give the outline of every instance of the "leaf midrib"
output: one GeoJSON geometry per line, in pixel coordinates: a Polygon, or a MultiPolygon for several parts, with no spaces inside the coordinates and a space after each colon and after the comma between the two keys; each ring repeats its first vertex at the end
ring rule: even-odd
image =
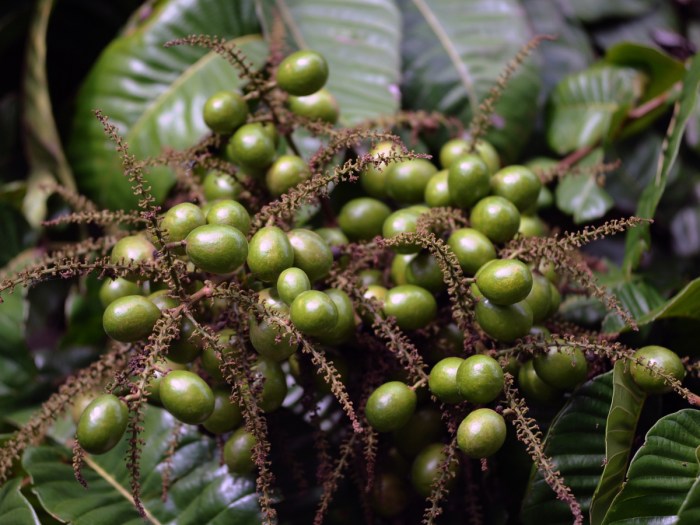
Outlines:
{"type": "MultiPolygon", "coordinates": [[[[210,51],[184,70],[180,76],[173,82],[152,102],[142,114],[133,124],[127,133],[127,142],[138,136],[142,127],[149,121],[152,116],[158,114],[158,111],[169,98],[174,93],[186,82],[194,76],[199,71],[219,55],[214,51],[210,51]]],[[[249,42],[263,40],[260,34],[253,34],[229,40],[239,46],[249,42]]]]}

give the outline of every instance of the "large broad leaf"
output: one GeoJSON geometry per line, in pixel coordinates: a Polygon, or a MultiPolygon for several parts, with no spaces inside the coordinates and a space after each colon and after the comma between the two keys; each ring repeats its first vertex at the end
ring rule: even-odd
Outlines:
{"type": "Polygon", "coordinates": [[[566,76],[553,91],[550,103],[549,123],[547,138],[550,147],[559,154],[566,154],[578,149],[594,145],[616,130],[629,109],[633,107],[644,91],[645,75],[633,68],[604,65],[599,65],[588,70],[566,76]]]}
{"type": "MultiPolygon", "coordinates": [[[[610,287],[610,291],[617,297],[623,308],[629,312],[636,321],[642,320],[652,310],[664,304],[664,299],[652,285],[643,281],[636,282],[624,282],[618,283],[610,287]]],[[[620,316],[614,312],[609,312],[603,322],[602,331],[610,333],[614,333],[629,330],[620,316]]]]}
{"type": "Polygon", "coordinates": [[[36,513],[22,493],[20,492],[21,484],[21,480],[15,479],[4,484],[0,489],[0,522],[4,525],[41,525],[36,513]]]}
{"type": "Polygon", "coordinates": [[[399,13],[393,0],[355,0],[351,2],[344,0],[257,0],[268,33],[272,30],[273,18],[278,14],[286,30],[287,41],[291,48],[308,48],[320,51],[329,63],[329,78],[326,86],[337,99],[340,109],[340,124],[351,125],[364,119],[393,114],[399,107],[400,50],[401,22],[399,13]]]}
{"type": "MultiPolygon", "coordinates": [[[[677,7],[671,2],[661,1],[656,0],[656,5],[653,9],[633,18],[628,17],[617,19],[616,21],[598,25],[591,28],[590,34],[599,48],[606,49],[621,42],[632,42],[647,45],[659,45],[655,39],[658,35],[675,34],[681,38],[679,34],[683,32],[679,19],[677,7]]],[[[608,5],[614,6],[618,2],[608,2],[608,5]]],[[[585,4],[585,2],[577,2],[577,4],[585,4]]]]}
{"type": "MultiPolygon", "coordinates": [[[[204,49],[186,46],[163,49],[164,42],[191,34],[210,34],[229,39],[256,32],[258,27],[252,0],[170,0],[157,3],[150,16],[134,29],[113,41],[102,54],[88,76],[78,96],[72,135],[68,150],[81,188],[101,204],[112,208],[134,206],[136,202],[122,173],[118,156],[92,112],[98,108],[114,122],[138,158],[160,154],[163,147],[184,148],[194,144],[208,132],[201,113],[205,99],[218,90],[239,88],[240,82],[233,67],[214,53],[204,49]]],[[[172,172],[159,168],[148,177],[156,199],[162,200],[174,182],[172,172]]],[[[261,64],[266,51],[259,38],[251,37],[237,42],[256,64],[261,64]]]]}
{"type": "MultiPolygon", "coordinates": [[[[496,81],[505,65],[532,36],[522,7],[516,0],[445,0],[437,1],[415,0],[400,0],[404,17],[404,37],[403,46],[404,72],[403,90],[406,107],[418,109],[436,110],[459,117],[465,123],[469,121],[476,107],[496,81]]],[[[528,59],[509,83],[493,116],[494,127],[487,137],[507,159],[514,159],[527,140],[536,120],[540,81],[534,59],[528,59]]]]}
{"type": "MultiPolygon", "coordinates": [[[[551,425],[545,441],[545,453],[550,456],[586,513],[603,468],[603,463],[605,456],[605,429],[613,392],[613,372],[607,372],[586,383],[573,393],[571,400],[561,410],[551,425]]],[[[559,500],[538,471],[534,471],[523,504],[521,517],[525,525],[555,524],[569,525],[573,520],[568,506],[559,500]]]]}
{"type": "Polygon", "coordinates": [[[567,175],[558,183],[555,193],[556,205],[560,210],[572,215],[576,224],[586,223],[602,217],[612,208],[614,201],[604,188],[599,185],[595,176],[583,174],[581,175],[567,175]]]}
{"type": "Polygon", "coordinates": [[[646,396],[634,382],[625,367],[629,365],[622,360],[618,360],[615,365],[613,372],[613,395],[605,430],[605,467],[593,497],[590,507],[590,525],[597,525],[601,523],[614,498],[620,490],[623,484],[639,418],[646,396]]]}
{"type": "MultiPolygon", "coordinates": [[[[146,443],[141,454],[142,477],[141,482],[142,500],[152,522],[158,524],[197,525],[233,523],[237,525],[256,525],[261,522],[254,482],[250,477],[232,477],[224,466],[219,466],[219,456],[212,439],[200,434],[195,427],[183,426],[176,451],[171,460],[170,483],[167,501],[161,500],[162,477],[167,466],[165,458],[176,422],[166,411],[149,406],[146,416],[143,435],[146,443]]],[[[82,474],[89,485],[87,491],[75,481],[71,466],[69,449],[58,446],[43,446],[26,450],[22,464],[32,479],[32,489],[46,510],[60,520],[77,525],[140,525],[144,522],[135,509],[131,500],[128,474],[124,465],[127,439],[123,439],[117,447],[105,455],[88,457],[82,474]]]]}
{"type": "Polygon", "coordinates": [[[585,69],[594,61],[594,52],[585,31],[580,23],[567,17],[560,3],[547,0],[527,0],[523,5],[535,32],[539,34],[556,35],[556,39],[541,46],[540,51],[542,58],[542,75],[544,86],[544,90],[547,94],[564,75],[585,69]]]}
{"type": "Polygon", "coordinates": [[[30,172],[23,204],[24,215],[33,227],[39,227],[46,215],[46,202],[49,194],[43,186],[48,183],[58,181],[69,188],[74,189],[75,185],[72,174],[65,157],[54,120],[46,73],[46,37],[50,14],[54,4],[54,0],[38,0],[36,6],[29,33],[24,72],[23,85],[24,94],[22,119],[25,133],[24,137],[27,149],[30,172]]]}
{"type": "Polygon", "coordinates": [[[700,277],[689,283],[673,297],[661,305],[640,318],[637,322],[641,325],[646,324],[658,319],[678,317],[683,318],[700,319],[700,277]]]}
{"type": "MultiPolygon", "coordinates": [[[[683,91],[677,107],[677,112],[669,127],[667,138],[668,142],[663,154],[662,160],[659,164],[653,183],[646,187],[638,204],[636,215],[645,218],[653,218],[664,191],[672,168],[677,157],[683,133],[696,104],[698,89],[700,85],[700,55],[696,55],[693,59],[683,84],[683,91]]],[[[642,255],[650,246],[649,226],[644,224],[630,230],[626,237],[626,250],[623,267],[628,276],[638,266],[642,255]]]]}
{"type": "Polygon", "coordinates": [[[606,525],[640,523],[676,524],[680,521],[678,517],[682,508],[685,515],[684,519],[686,523],[697,523],[697,521],[688,521],[692,515],[697,516],[700,508],[698,478],[700,471],[699,459],[700,433],[700,411],[693,409],[685,409],[660,419],[648,432],[644,444],[635,455],[630,466],[624,487],[615,499],[603,522],[606,525]]]}
{"type": "Polygon", "coordinates": [[[660,0],[588,0],[584,1],[572,0],[562,0],[567,13],[585,22],[595,22],[606,19],[613,18],[622,18],[638,16],[650,11],[660,0]]]}

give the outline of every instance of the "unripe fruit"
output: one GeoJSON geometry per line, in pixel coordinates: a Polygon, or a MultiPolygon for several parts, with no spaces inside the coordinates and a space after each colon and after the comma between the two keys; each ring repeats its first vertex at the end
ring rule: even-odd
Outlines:
{"type": "Polygon", "coordinates": [[[481,354],[477,354],[469,357],[462,362],[456,374],[456,385],[461,398],[475,404],[484,404],[492,402],[501,395],[504,385],[504,373],[499,363],[493,358],[489,356],[481,354]]]}
{"type": "Polygon", "coordinates": [[[393,517],[399,515],[407,506],[409,502],[409,495],[405,483],[401,477],[392,472],[383,472],[378,475],[373,484],[370,501],[375,512],[381,516],[387,518],[393,517]]]}
{"type": "MultiPolygon", "coordinates": [[[[386,186],[386,175],[389,168],[392,164],[387,165],[382,165],[378,167],[373,164],[369,164],[363,168],[360,174],[360,182],[362,187],[368,195],[377,199],[384,199],[387,197],[386,186]]],[[[379,154],[389,155],[393,150],[398,150],[398,146],[391,142],[380,142],[369,152],[373,157],[377,158],[379,154]]]]}
{"type": "Polygon", "coordinates": [[[106,307],[114,301],[119,298],[131,295],[141,295],[142,291],[141,287],[135,283],[124,278],[120,277],[115,279],[108,279],[104,280],[100,288],[99,295],[100,301],[103,307],[106,307]]]}
{"type": "Polygon", "coordinates": [[[287,104],[290,110],[297,115],[313,120],[320,120],[332,124],[337,122],[339,114],[339,109],[337,101],[333,95],[326,89],[322,88],[314,93],[304,96],[297,97],[293,96],[288,97],[287,104]]]}
{"type": "MultiPolygon", "coordinates": [[[[446,457],[443,451],[444,447],[442,443],[432,443],[424,448],[415,459],[412,465],[411,472],[411,479],[414,487],[418,494],[425,498],[430,495],[432,485],[439,474],[441,465],[445,462],[446,457]]],[[[448,476],[444,487],[448,490],[452,487],[457,480],[459,469],[459,460],[456,456],[453,461],[449,464],[448,469],[453,475],[448,476]]]]}
{"type": "Polygon", "coordinates": [[[157,306],[145,297],[138,295],[133,295],[119,298],[108,305],[103,314],[103,327],[108,336],[119,342],[135,342],[150,335],[161,313],[157,306]]]}
{"type": "Polygon", "coordinates": [[[538,354],[533,360],[534,368],[539,378],[553,387],[562,390],[569,390],[585,380],[587,376],[588,366],[586,359],[583,353],[579,348],[567,346],[559,348],[555,346],[549,348],[547,352],[543,354],[538,354]]]}
{"type": "Polygon", "coordinates": [[[496,258],[496,251],[494,246],[490,239],[482,233],[472,228],[462,228],[453,231],[448,240],[448,244],[458,259],[459,263],[466,275],[474,275],[485,263],[496,258]]]}
{"type": "Polygon", "coordinates": [[[428,182],[437,171],[436,167],[426,159],[418,158],[391,164],[387,169],[386,174],[386,191],[388,196],[397,201],[403,203],[419,203],[423,201],[425,190],[428,182]]]}
{"type": "Polygon", "coordinates": [[[476,320],[481,328],[491,337],[498,341],[507,343],[515,340],[528,334],[532,326],[532,312],[529,306],[525,302],[521,302],[510,305],[504,306],[495,305],[486,299],[481,299],[476,303],[475,314],[476,320]]]}
{"type": "Polygon", "coordinates": [[[247,260],[247,265],[255,277],[266,282],[274,282],[282,271],[293,266],[294,262],[294,251],[289,239],[283,230],[274,226],[266,226],[257,231],[250,241],[247,260]]]}
{"type": "Polygon", "coordinates": [[[294,252],[294,266],[300,268],[305,272],[312,283],[327,276],[333,263],[333,255],[327,243],[317,234],[311,230],[299,228],[288,232],[287,236],[294,252]]]}
{"type": "Polygon", "coordinates": [[[276,151],[274,140],[266,130],[260,123],[252,123],[241,126],[234,134],[229,141],[226,150],[226,155],[234,162],[247,169],[258,170],[267,168],[273,161],[276,151]]]}
{"type": "Polygon", "coordinates": [[[280,88],[291,95],[300,96],[306,96],[316,92],[324,86],[328,78],[328,66],[326,61],[322,55],[314,51],[306,50],[302,50],[294,53],[285,58],[279,65],[276,76],[277,84],[280,88]]]}
{"type": "Polygon", "coordinates": [[[231,133],[244,124],[248,115],[248,105],[244,98],[238,94],[230,91],[219,91],[208,98],[203,109],[203,117],[206,124],[213,132],[218,133],[227,134],[231,133]]]}
{"type": "Polygon", "coordinates": [[[248,234],[250,227],[250,215],[243,205],[234,200],[228,199],[220,200],[211,204],[206,215],[206,222],[209,224],[216,224],[230,226],[239,230],[244,234],[248,234]]]}
{"type": "Polygon", "coordinates": [[[445,290],[446,286],[441,268],[436,259],[431,253],[426,251],[418,254],[410,261],[406,268],[405,276],[408,284],[413,284],[422,287],[432,293],[439,293],[445,290]]]}
{"type": "MultiPolygon", "coordinates": [[[[176,242],[184,240],[191,231],[207,222],[204,215],[199,207],[193,204],[185,202],[176,205],[169,209],[164,215],[161,224],[161,228],[167,242],[176,242]]],[[[179,254],[185,254],[185,247],[178,247],[172,250],[179,254]]]]}
{"type": "Polygon", "coordinates": [[[214,224],[208,224],[195,229],[186,237],[186,253],[194,265],[206,272],[217,274],[224,274],[231,273],[242,265],[248,254],[248,244],[242,232],[236,228],[230,226],[214,224]]]}
{"type": "Polygon", "coordinates": [[[241,409],[237,404],[230,402],[230,390],[213,390],[214,396],[214,408],[211,414],[203,423],[204,428],[215,434],[221,434],[232,430],[240,425],[243,419],[241,409]]]}
{"type": "Polygon", "coordinates": [[[516,206],[521,213],[536,206],[538,196],[542,185],[538,176],[525,166],[515,165],[511,165],[500,170],[491,177],[491,189],[494,194],[506,198],[516,206]]]}
{"type": "MultiPolygon", "coordinates": [[[[154,260],[154,254],[156,250],[152,243],[140,235],[131,235],[121,239],[113,246],[110,256],[110,261],[114,264],[123,264],[148,262],[154,260]]],[[[130,280],[135,280],[140,276],[136,271],[126,276],[130,280]]]]}
{"type": "Polygon", "coordinates": [[[378,432],[387,432],[398,429],[406,424],[414,413],[417,400],[415,392],[404,383],[397,381],[391,381],[380,386],[369,396],[365,410],[365,414],[370,425],[378,432]]]}
{"type": "Polygon", "coordinates": [[[295,327],[304,334],[310,336],[321,336],[327,333],[334,327],[338,320],[338,311],[333,301],[325,293],[314,290],[310,290],[302,293],[295,298],[290,309],[290,317],[295,327]]]}
{"type": "Polygon", "coordinates": [[[390,289],[387,294],[384,307],[385,315],[395,317],[397,324],[401,329],[412,330],[422,328],[435,318],[437,311],[437,304],[433,295],[423,288],[409,284],[405,284],[390,289]]]}
{"type": "Polygon", "coordinates": [[[517,303],[525,299],[531,291],[533,283],[532,273],[528,267],[520,261],[512,259],[495,259],[484,264],[476,274],[476,283],[481,293],[494,304],[503,306],[517,303]]]}
{"type": "Polygon", "coordinates": [[[385,204],[377,199],[365,197],[361,197],[348,202],[342,207],[338,216],[338,223],[343,232],[352,240],[369,240],[376,236],[381,234],[383,224],[386,219],[391,213],[391,209],[385,204]]]}
{"type": "Polygon", "coordinates": [[[209,201],[213,201],[219,199],[236,199],[243,192],[243,186],[233,177],[226,173],[214,170],[210,170],[203,179],[202,186],[204,197],[209,201]]]}
{"type": "Polygon", "coordinates": [[[117,445],[126,430],[128,422],[128,409],[125,403],[112,394],[105,394],[97,397],[85,408],[78,422],[76,435],[80,446],[87,452],[93,454],[102,454],[107,452],[117,445]]]}
{"type": "Polygon", "coordinates": [[[301,157],[294,155],[282,155],[269,167],[265,179],[267,188],[274,197],[278,197],[292,188],[311,177],[311,173],[310,169],[306,163],[301,157]]]}
{"type": "Polygon", "coordinates": [[[323,292],[332,300],[336,307],[338,314],[338,318],[334,326],[327,332],[319,336],[319,340],[324,344],[331,345],[337,345],[349,341],[354,335],[356,329],[355,314],[352,301],[344,291],[334,288],[330,288],[323,292]]]}
{"type": "Polygon", "coordinates": [[[467,154],[456,159],[451,163],[448,172],[448,188],[450,195],[451,201],[461,208],[467,208],[471,207],[478,201],[488,195],[490,191],[488,167],[479,156],[472,154],[467,154]]]}
{"type": "Polygon", "coordinates": [[[429,207],[443,207],[450,206],[452,203],[449,191],[448,178],[448,174],[447,170],[442,170],[433,175],[426,185],[424,196],[424,200],[429,207]]]}
{"type": "Polygon", "coordinates": [[[661,376],[653,372],[646,365],[651,365],[654,369],[664,373],[680,381],[685,377],[686,372],[682,362],[676,353],[664,347],[654,345],[650,345],[637,350],[634,355],[635,359],[630,366],[630,371],[633,379],[638,386],[647,393],[658,394],[668,392],[673,388],[661,376]],[[636,361],[638,358],[642,364],[636,361]]]}
{"type": "Polygon", "coordinates": [[[400,428],[394,431],[392,437],[398,449],[407,457],[414,457],[424,448],[431,443],[439,440],[443,432],[444,426],[440,411],[427,407],[416,410],[407,423],[400,428]]]}
{"type": "Polygon", "coordinates": [[[180,421],[187,424],[198,424],[204,422],[212,413],[215,407],[215,398],[211,389],[203,379],[196,374],[185,370],[175,370],[170,372],[161,380],[159,388],[160,399],[164,408],[180,421]]]}
{"type": "Polygon", "coordinates": [[[520,215],[516,206],[506,199],[498,196],[490,196],[482,199],[476,203],[470,214],[470,222],[472,227],[487,236],[492,242],[499,243],[503,243],[512,239],[516,234],[518,230],[520,222],[520,215]]]}
{"type": "MultiPolygon", "coordinates": [[[[249,338],[251,343],[257,352],[264,357],[278,362],[283,361],[289,357],[296,351],[298,344],[292,341],[290,334],[285,333],[284,329],[264,319],[259,322],[251,315],[249,319],[249,338]]],[[[273,289],[267,289],[259,292],[259,302],[265,305],[281,315],[285,316],[289,316],[289,308],[281,299],[273,289]]]]}
{"type": "Polygon", "coordinates": [[[307,275],[302,269],[295,267],[291,267],[284,270],[279,276],[277,280],[276,287],[280,297],[286,304],[291,305],[295,298],[301,293],[311,289],[311,284],[307,275]]]}
{"type": "Polygon", "coordinates": [[[279,363],[261,356],[252,367],[256,378],[252,386],[258,390],[262,382],[261,393],[257,402],[264,413],[271,413],[281,407],[287,394],[287,387],[285,375],[279,363]]]}
{"type": "Polygon", "coordinates": [[[552,306],[552,295],[550,282],[544,277],[538,274],[532,274],[533,280],[532,288],[525,300],[531,308],[533,312],[533,323],[537,324],[549,317],[552,306]]]}
{"type": "MultiPolygon", "coordinates": [[[[416,231],[417,222],[420,213],[413,209],[405,208],[393,212],[387,217],[382,226],[382,236],[388,240],[403,233],[412,233],[416,231]]],[[[408,243],[392,247],[396,252],[402,254],[417,253],[421,247],[413,243],[408,243]]]]}
{"type": "Polygon", "coordinates": [[[457,403],[463,400],[458,391],[457,378],[457,372],[464,360],[458,357],[447,357],[436,363],[430,371],[428,384],[431,393],[443,402],[452,404],[457,403]]]}
{"type": "Polygon", "coordinates": [[[537,374],[532,359],[522,364],[518,372],[518,387],[526,398],[546,404],[554,404],[561,400],[562,396],[562,392],[542,380],[537,374]]]}
{"type": "Polygon", "coordinates": [[[469,457],[478,459],[490,457],[501,448],[506,438],[507,430],[504,418],[493,410],[486,408],[482,408],[472,411],[459,425],[457,433],[457,442],[460,449],[469,457]]]}
{"type": "Polygon", "coordinates": [[[242,427],[234,432],[224,445],[224,462],[232,473],[240,475],[245,475],[251,473],[255,467],[253,459],[253,450],[256,443],[255,437],[242,427]]]}

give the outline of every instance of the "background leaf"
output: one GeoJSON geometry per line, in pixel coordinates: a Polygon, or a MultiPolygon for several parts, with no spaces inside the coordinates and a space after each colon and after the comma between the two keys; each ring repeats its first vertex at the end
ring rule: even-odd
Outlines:
{"type": "Polygon", "coordinates": [[[588,0],[584,2],[580,2],[576,0],[563,0],[566,11],[575,17],[585,22],[595,22],[611,18],[619,18],[637,16],[648,12],[659,0],[617,0],[613,2],[602,0],[588,0]]]}
{"type": "MultiPolygon", "coordinates": [[[[429,3],[425,0],[400,0],[404,21],[404,35],[402,53],[404,64],[403,94],[405,107],[416,109],[435,110],[459,117],[466,124],[479,102],[494,84],[505,65],[532,36],[522,6],[514,0],[447,0],[429,3]]],[[[537,101],[540,85],[537,66],[534,58],[529,58],[508,85],[494,115],[494,125],[487,137],[505,158],[514,160],[530,135],[537,117],[537,101]]]]}
{"type": "MultiPolygon", "coordinates": [[[[162,477],[166,464],[164,460],[171,436],[178,423],[164,410],[148,406],[142,436],[148,444],[142,449],[141,464],[142,477],[141,484],[143,504],[150,514],[160,524],[197,525],[234,523],[238,525],[256,525],[260,523],[254,480],[250,477],[232,477],[225,466],[219,466],[219,456],[212,439],[204,436],[194,426],[183,426],[176,452],[172,458],[171,483],[166,502],[161,501],[162,477]]],[[[90,456],[82,472],[89,486],[89,499],[81,485],[74,478],[70,460],[71,452],[67,448],[59,446],[42,446],[25,451],[23,466],[32,478],[32,490],[49,513],[62,520],[77,525],[138,525],[144,523],[130,500],[129,478],[124,463],[127,443],[125,438],[117,447],[105,455],[90,456]]]]}
{"type": "MultiPolygon", "coordinates": [[[[666,186],[668,178],[677,156],[685,127],[688,122],[696,103],[698,87],[700,86],[700,55],[696,55],[692,61],[688,72],[683,84],[683,91],[679,102],[677,114],[669,128],[667,139],[669,143],[663,152],[663,160],[658,164],[658,168],[653,184],[646,187],[638,204],[636,215],[645,218],[653,218],[666,186]]],[[[628,275],[638,267],[642,254],[650,247],[649,225],[641,225],[627,232],[625,255],[623,267],[628,275]]]]}
{"type": "Polygon", "coordinates": [[[400,107],[400,97],[398,87],[400,75],[400,51],[399,46],[401,34],[400,15],[393,0],[357,0],[350,2],[343,0],[257,0],[267,33],[271,31],[274,14],[279,14],[286,30],[287,41],[291,49],[313,49],[321,51],[329,64],[329,78],[326,86],[337,99],[340,109],[339,122],[343,125],[353,125],[365,119],[392,114],[400,107]]]}
{"type": "Polygon", "coordinates": [[[613,371],[613,390],[612,401],[606,423],[605,434],[605,466],[599,482],[595,490],[590,508],[590,525],[597,525],[601,523],[614,498],[620,490],[624,481],[630,454],[632,448],[638,421],[643,407],[646,396],[633,381],[630,374],[625,370],[627,363],[623,360],[618,360],[615,364],[613,371]]]}
{"type": "MultiPolygon", "coordinates": [[[[639,322],[642,319],[652,310],[664,304],[664,300],[656,289],[651,285],[643,281],[635,281],[633,282],[619,282],[609,287],[610,291],[617,297],[621,304],[627,311],[631,313],[633,318],[639,322]]],[[[602,329],[603,332],[612,333],[626,331],[629,329],[618,314],[614,312],[609,312],[604,319],[602,329]]]]}
{"type": "Polygon", "coordinates": [[[646,324],[658,319],[677,317],[696,319],[700,319],[700,278],[697,278],[689,283],[673,297],[660,306],[641,317],[638,321],[640,325],[646,324]]]}
{"type": "Polygon", "coordinates": [[[0,523],[7,525],[41,525],[36,513],[20,490],[21,486],[21,480],[16,479],[9,481],[0,487],[0,523]]]}
{"type": "Polygon", "coordinates": [[[594,145],[615,129],[615,125],[643,94],[644,76],[636,69],[625,67],[599,65],[587,70],[566,76],[554,90],[550,101],[549,124],[547,132],[547,140],[550,147],[559,154],[563,155],[578,149],[594,145]]]}
{"type": "MultiPolygon", "coordinates": [[[[629,468],[627,481],[622,490],[615,499],[603,523],[609,525],[635,522],[640,523],[676,523],[675,517],[691,495],[694,501],[699,501],[695,493],[699,470],[698,457],[698,448],[700,441],[700,412],[694,409],[685,409],[660,419],[648,432],[644,444],[635,455],[629,468]]],[[[686,512],[690,511],[686,505],[686,512]]]]}
{"type": "Polygon", "coordinates": [[[561,179],[556,188],[555,193],[556,205],[560,210],[572,215],[576,224],[590,222],[603,216],[615,205],[612,197],[598,184],[595,176],[584,175],[568,175],[561,179]]]}
{"type": "MultiPolygon", "coordinates": [[[[613,371],[600,375],[583,385],[573,393],[571,398],[559,413],[550,426],[545,442],[545,453],[551,457],[586,514],[603,467],[603,462],[605,455],[605,427],[613,393],[613,371]]],[[[568,505],[556,499],[556,495],[546,483],[539,471],[534,470],[523,503],[521,518],[524,525],[541,525],[569,524],[573,521],[568,505]]]]}
{"type": "MultiPolygon", "coordinates": [[[[239,88],[239,80],[232,66],[212,52],[189,46],[163,48],[164,42],[191,34],[210,34],[230,39],[257,32],[258,24],[252,0],[233,2],[225,0],[170,0],[157,3],[149,17],[127,33],[114,40],[103,52],[83,84],[77,100],[73,130],[68,151],[82,190],[102,205],[113,208],[135,206],[136,201],[121,171],[118,157],[93,113],[93,109],[101,109],[119,129],[137,157],[158,155],[164,146],[183,148],[193,145],[208,132],[201,114],[201,108],[208,97],[218,90],[239,88]]],[[[162,200],[175,180],[169,170],[156,169],[148,177],[157,200],[162,200]]],[[[265,55],[265,47],[259,38],[251,37],[238,42],[253,61],[260,65],[265,55]]]]}

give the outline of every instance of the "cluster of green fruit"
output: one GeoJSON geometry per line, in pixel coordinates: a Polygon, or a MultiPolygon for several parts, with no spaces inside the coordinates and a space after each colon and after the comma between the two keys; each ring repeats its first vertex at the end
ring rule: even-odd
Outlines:
{"type": "MultiPolygon", "coordinates": [[[[334,264],[333,247],[416,231],[420,215],[434,207],[456,206],[468,212],[469,226],[446,232],[445,239],[467,277],[473,279],[474,333],[485,341],[508,344],[529,334],[550,335],[542,324],[558,311],[561,298],[552,266],[531,267],[519,260],[498,258],[499,248],[518,235],[541,235],[547,229],[535,213],[549,191],[530,168],[519,165],[501,167],[497,152],[488,142],[457,139],[447,142],[438,153],[442,170],[423,158],[392,162],[384,169],[371,165],[360,174],[360,183],[367,195],[351,199],[338,210],[337,225],[285,230],[269,225],[252,232],[250,212],[237,199],[243,190],[240,182],[223,172],[211,171],[202,178],[203,203],[178,203],[161,215],[160,226],[166,246],[140,232],[120,239],[111,251],[112,262],[154,263],[160,248],[187,262],[196,278],[192,294],[203,275],[216,281],[234,280],[255,292],[266,313],[289,321],[298,332],[327,349],[346,382],[354,380],[343,354],[357,352],[356,333],[368,329],[374,320],[361,318],[347,292],[323,285],[334,264]]],[[[496,404],[504,389],[504,370],[515,375],[525,395],[539,401],[555,401],[588,377],[588,363],[581,349],[559,344],[523,363],[511,358],[505,367],[489,354],[476,354],[462,359],[465,334],[447,321],[425,348],[424,356],[431,366],[427,388],[438,401],[449,404],[468,402],[471,409],[457,429],[457,444],[466,456],[485,459],[498,451],[506,438],[506,424],[496,404]]],[[[167,351],[168,362],[147,381],[148,397],[183,423],[200,425],[211,434],[231,434],[224,446],[225,462],[234,473],[249,473],[254,467],[251,452],[256,439],[241,426],[241,408],[230,400],[230,386],[221,371],[222,356],[198,339],[193,320],[183,317],[178,338],[167,351]]],[[[252,122],[247,98],[235,93],[223,92],[213,95],[204,106],[204,119],[213,132],[229,138],[220,154],[278,198],[312,175],[306,162],[298,156],[281,154],[276,127],[269,123],[252,122]]],[[[391,380],[377,387],[366,401],[365,418],[377,432],[391,433],[402,458],[412,458],[410,477],[417,492],[427,497],[443,456],[444,425],[424,386],[391,380]]],[[[358,276],[366,297],[377,300],[383,316],[391,316],[407,334],[427,327],[438,318],[439,304],[448,302],[439,260],[416,244],[396,244],[390,269],[363,269],[358,276]]],[[[228,349],[252,347],[257,354],[253,367],[260,409],[268,414],[282,407],[293,376],[299,377],[298,342],[278,324],[251,314],[245,325],[218,331],[220,345],[228,349]]],[[[136,274],[104,282],[100,292],[105,332],[116,341],[128,343],[147,339],[164,311],[179,308],[179,303],[159,282],[139,282],[136,274]]],[[[332,96],[323,89],[329,71],[319,54],[306,51],[293,54],[279,65],[275,87],[287,92],[288,109],[307,118],[336,122],[338,111],[332,96]]],[[[77,439],[84,450],[96,454],[107,452],[120,440],[128,425],[127,403],[112,393],[95,397],[77,411],[77,439]]],[[[373,495],[379,513],[390,516],[402,511],[407,501],[403,478],[390,469],[380,470],[373,495]]],[[[684,378],[684,366],[672,351],[649,346],[637,352],[640,362],[651,363],[677,379],[684,378]]],[[[650,393],[666,390],[666,382],[646,366],[632,365],[633,378],[650,393]]],[[[195,319],[211,325],[225,306],[213,299],[198,302],[195,319]]],[[[382,156],[396,146],[382,141],[369,152],[382,156]]]]}

